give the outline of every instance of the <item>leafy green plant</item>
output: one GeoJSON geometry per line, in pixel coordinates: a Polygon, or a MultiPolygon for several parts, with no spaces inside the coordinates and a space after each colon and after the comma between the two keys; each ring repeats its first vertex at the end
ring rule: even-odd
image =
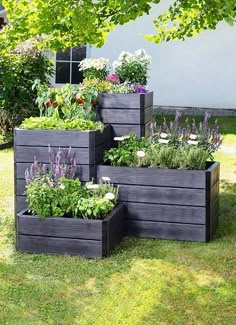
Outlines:
{"type": "Polygon", "coordinates": [[[96,88],[92,86],[87,88],[74,86],[68,84],[63,87],[59,88],[48,88],[48,86],[36,81],[34,86],[37,90],[38,94],[36,101],[40,110],[40,116],[50,117],[63,119],[80,118],[94,121],[96,117],[95,110],[98,94],[98,92],[96,88]]]}
{"type": "Polygon", "coordinates": [[[122,51],[117,61],[116,59],[113,63],[113,68],[115,72],[119,77],[121,83],[126,82],[133,84],[147,85],[148,71],[148,67],[151,62],[151,58],[143,49],[139,49],[133,54],[128,52],[122,51]]]}
{"type": "Polygon", "coordinates": [[[37,79],[49,86],[49,79],[53,72],[53,63],[36,48],[30,47],[23,51],[19,50],[14,53],[1,54],[0,57],[0,128],[6,133],[12,132],[14,127],[20,124],[26,117],[39,115],[35,102],[37,95],[36,89],[32,89],[33,82],[37,79]]]}
{"type": "Polygon", "coordinates": [[[26,180],[26,191],[28,207],[30,212],[43,218],[50,217],[73,217],[82,218],[101,219],[109,214],[116,204],[118,197],[118,193],[119,189],[115,187],[109,182],[101,180],[99,184],[87,183],[84,187],[78,178],[76,178],[76,162],[75,157],[71,155],[70,149],[67,151],[59,149],[57,153],[50,151],[49,158],[49,168],[35,161],[30,170],[26,170],[25,176],[26,180]]]}
{"type": "Polygon", "coordinates": [[[30,117],[32,118],[25,119],[21,125],[20,124],[20,128],[25,129],[31,130],[35,129],[40,130],[40,129],[49,130],[77,130],[81,131],[94,130],[98,130],[102,132],[103,132],[104,128],[104,124],[100,122],[97,122],[86,120],[76,118],[68,119],[64,120],[51,117],[30,117]]]}

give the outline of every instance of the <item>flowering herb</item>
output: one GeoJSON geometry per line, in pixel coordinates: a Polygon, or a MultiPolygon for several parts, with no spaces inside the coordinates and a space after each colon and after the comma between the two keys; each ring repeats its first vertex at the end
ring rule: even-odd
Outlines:
{"type": "Polygon", "coordinates": [[[84,78],[91,79],[95,79],[104,80],[108,74],[108,71],[109,59],[105,58],[94,58],[96,59],[90,58],[86,58],[79,63],[79,71],[82,71],[83,73],[84,78]]]}

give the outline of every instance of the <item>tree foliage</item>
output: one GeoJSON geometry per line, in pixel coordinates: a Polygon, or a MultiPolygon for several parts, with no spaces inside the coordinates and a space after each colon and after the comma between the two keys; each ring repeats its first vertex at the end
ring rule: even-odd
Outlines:
{"type": "MultiPolygon", "coordinates": [[[[122,25],[135,20],[139,17],[149,13],[153,4],[157,4],[162,0],[143,1],[145,0],[127,0],[19,0],[4,0],[3,3],[7,11],[10,25],[4,28],[4,31],[0,33],[0,41],[4,44],[4,48],[9,47],[13,47],[18,43],[25,40],[42,34],[47,36],[43,43],[43,46],[54,50],[86,43],[90,45],[100,47],[105,43],[107,35],[118,25],[122,25]]],[[[166,12],[158,16],[154,22],[157,32],[155,35],[147,35],[145,39],[158,43],[175,39],[184,39],[195,35],[206,29],[215,29],[219,22],[225,21],[231,25],[234,24],[236,16],[236,0],[175,0],[166,12]]]]}

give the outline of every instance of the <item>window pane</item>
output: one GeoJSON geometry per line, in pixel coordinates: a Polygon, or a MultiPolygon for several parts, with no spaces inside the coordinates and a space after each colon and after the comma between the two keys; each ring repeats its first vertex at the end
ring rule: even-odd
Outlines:
{"type": "Polygon", "coordinates": [[[86,47],[82,46],[84,47],[78,47],[72,48],[72,61],[80,61],[84,59],[85,57],[86,59],[86,47]]]}
{"type": "Polygon", "coordinates": [[[70,49],[68,49],[64,51],[63,51],[60,49],[59,49],[56,56],[56,60],[69,61],[70,61],[70,49]]]}
{"type": "Polygon", "coordinates": [[[83,80],[83,76],[81,71],[79,71],[78,64],[79,63],[72,63],[72,78],[71,83],[74,84],[78,84],[82,82],[83,80]]]}
{"type": "Polygon", "coordinates": [[[56,83],[70,83],[70,63],[68,62],[57,62],[56,65],[56,83]]]}

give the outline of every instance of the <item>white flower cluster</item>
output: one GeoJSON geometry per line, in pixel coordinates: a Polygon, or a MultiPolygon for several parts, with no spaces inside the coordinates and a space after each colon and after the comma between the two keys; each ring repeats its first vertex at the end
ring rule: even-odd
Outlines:
{"type": "Polygon", "coordinates": [[[151,56],[147,54],[147,52],[143,49],[138,49],[140,50],[136,50],[134,54],[124,51],[121,52],[119,57],[118,60],[114,61],[112,65],[113,69],[114,70],[115,70],[121,66],[123,62],[124,63],[127,63],[138,62],[145,66],[151,63],[151,56]]]}
{"type": "Polygon", "coordinates": [[[102,70],[107,69],[109,63],[109,59],[105,58],[101,57],[103,58],[99,58],[93,59],[94,58],[89,58],[82,60],[79,64],[79,71],[82,71],[90,69],[102,70]]]}

